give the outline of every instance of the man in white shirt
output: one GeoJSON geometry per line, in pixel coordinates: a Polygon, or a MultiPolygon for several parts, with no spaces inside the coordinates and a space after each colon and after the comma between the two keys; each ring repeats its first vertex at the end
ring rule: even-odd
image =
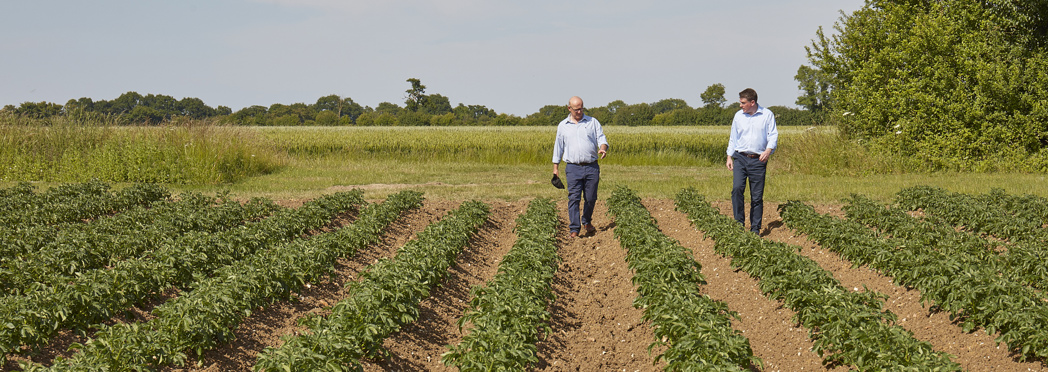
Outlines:
{"type": "Polygon", "coordinates": [[[763,196],[767,162],[777,146],[778,134],[774,115],[771,111],[757,104],[757,93],[750,87],[739,93],[740,110],[734,115],[727,150],[726,168],[733,171],[732,203],[734,218],[745,227],[744,197],[747,181],[750,187],[751,202],[750,207],[750,231],[760,235],[763,212],[763,196]]]}
{"type": "Polygon", "coordinates": [[[569,229],[571,238],[578,237],[582,226],[586,229],[585,235],[592,235],[596,230],[592,224],[592,216],[597,197],[597,191],[600,175],[600,169],[597,161],[606,157],[608,144],[600,123],[594,118],[586,115],[582,99],[576,96],[568,100],[569,116],[558,124],[552,159],[554,176],[559,174],[559,164],[562,160],[567,163],[565,167],[568,195],[569,229]],[[580,217],[579,203],[583,196],[585,200],[580,217]]]}

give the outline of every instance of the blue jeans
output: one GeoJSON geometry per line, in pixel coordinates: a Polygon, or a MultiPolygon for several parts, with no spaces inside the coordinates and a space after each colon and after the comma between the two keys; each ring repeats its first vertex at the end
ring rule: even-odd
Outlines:
{"type": "Polygon", "coordinates": [[[761,229],[763,210],[763,196],[767,163],[737,152],[732,155],[733,163],[733,185],[731,195],[734,219],[745,227],[744,195],[747,183],[749,183],[751,200],[750,207],[750,231],[759,234],[761,229]]]}
{"type": "Polygon", "coordinates": [[[568,163],[565,168],[567,184],[568,198],[569,230],[573,232],[579,232],[582,226],[591,223],[593,212],[597,198],[597,192],[600,175],[600,169],[598,164],[595,162],[584,165],[574,164],[568,163]],[[580,211],[579,206],[580,200],[585,198],[580,219],[580,211]]]}

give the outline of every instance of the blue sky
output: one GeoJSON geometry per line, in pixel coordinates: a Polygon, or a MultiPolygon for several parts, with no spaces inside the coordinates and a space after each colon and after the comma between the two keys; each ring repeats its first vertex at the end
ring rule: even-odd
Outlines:
{"type": "Polygon", "coordinates": [[[725,84],[729,102],[735,101],[737,92],[750,86],[758,91],[761,104],[793,106],[799,92],[794,77],[819,26],[830,32],[843,11],[849,14],[865,3],[858,0],[754,0],[743,2],[679,0],[620,1],[573,1],[387,0],[383,1],[325,0],[128,0],[112,1],[33,0],[0,2],[0,106],[43,101],[59,103],[82,97],[111,100],[128,91],[199,98],[211,106],[227,106],[234,110],[253,105],[313,103],[321,96],[336,94],[373,108],[383,101],[403,105],[408,78],[419,78],[430,93],[446,95],[452,104],[484,105],[499,112],[524,116],[550,104],[565,104],[571,95],[580,95],[591,108],[616,100],[632,104],[679,97],[693,106],[701,106],[700,94],[711,84],[725,84]]]}

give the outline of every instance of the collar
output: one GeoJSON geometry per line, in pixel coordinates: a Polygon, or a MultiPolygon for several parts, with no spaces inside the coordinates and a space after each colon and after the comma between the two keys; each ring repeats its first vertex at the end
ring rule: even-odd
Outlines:
{"type": "Polygon", "coordinates": [[[592,119],[593,118],[588,115],[584,114],[582,119],[577,122],[573,122],[572,119],[573,119],[570,113],[569,112],[569,116],[567,118],[567,122],[570,124],[581,124],[588,121],[592,119]]]}
{"type": "Polygon", "coordinates": [[[762,113],[764,109],[760,104],[757,104],[756,110],[755,110],[753,114],[749,114],[744,111],[742,112],[746,115],[750,116],[754,116],[762,113]]]}

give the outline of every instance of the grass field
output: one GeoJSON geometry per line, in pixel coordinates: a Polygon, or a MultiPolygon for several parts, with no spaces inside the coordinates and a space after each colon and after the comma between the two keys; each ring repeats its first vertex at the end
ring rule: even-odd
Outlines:
{"type": "MultiPolygon", "coordinates": [[[[243,197],[264,196],[279,199],[310,198],[335,190],[360,186],[368,197],[379,198],[408,187],[434,197],[463,200],[468,198],[516,200],[537,197],[563,197],[563,192],[549,185],[554,127],[192,127],[186,128],[142,128],[106,131],[93,127],[46,129],[34,134],[5,127],[5,141],[32,144],[17,151],[2,151],[7,168],[49,157],[69,162],[27,173],[8,173],[1,185],[8,185],[61,168],[74,174],[37,184],[45,187],[54,183],[83,181],[105,173],[99,164],[108,162],[122,178],[139,173],[147,180],[179,180],[168,184],[175,190],[230,191],[243,197]],[[254,153],[266,154],[261,164],[255,160],[254,153]],[[52,133],[50,144],[39,133],[52,133]],[[57,152],[64,148],[78,148],[77,152],[57,152]],[[183,176],[164,178],[173,171],[183,176]]],[[[883,201],[903,187],[926,184],[964,193],[982,193],[998,187],[1010,193],[1048,196],[1044,174],[1012,173],[942,173],[913,171],[919,159],[903,159],[873,154],[840,138],[833,127],[780,127],[780,146],[771,161],[765,198],[770,201],[801,200],[820,203],[833,202],[852,193],[862,193],[883,201]]],[[[625,184],[643,197],[669,198],[682,188],[693,187],[713,199],[727,200],[732,174],[723,166],[728,127],[604,127],[611,146],[608,158],[602,161],[602,190],[625,184]]],[[[131,182],[125,179],[102,179],[108,182],[131,182]]]]}
{"type": "MultiPolygon", "coordinates": [[[[493,198],[512,200],[535,197],[562,197],[564,192],[549,185],[554,127],[382,128],[313,128],[257,128],[261,136],[289,152],[288,166],[273,173],[248,179],[231,186],[234,193],[277,197],[310,196],[335,188],[363,185],[368,197],[379,197],[407,187],[425,192],[427,196],[456,199],[493,198]]],[[[998,187],[1017,194],[1047,195],[1044,174],[998,173],[916,173],[888,169],[904,161],[874,157],[853,149],[838,138],[834,128],[781,127],[780,148],[771,161],[766,199],[771,201],[802,200],[814,202],[832,202],[857,192],[885,201],[901,188],[917,185],[932,185],[959,192],[980,193],[998,187]]],[[[711,198],[728,200],[732,174],[724,166],[724,151],[727,140],[727,127],[604,127],[612,148],[602,164],[602,189],[609,190],[618,185],[626,185],[644,197],[670,198],[683,187],[694,187],[711,198]]]]}

